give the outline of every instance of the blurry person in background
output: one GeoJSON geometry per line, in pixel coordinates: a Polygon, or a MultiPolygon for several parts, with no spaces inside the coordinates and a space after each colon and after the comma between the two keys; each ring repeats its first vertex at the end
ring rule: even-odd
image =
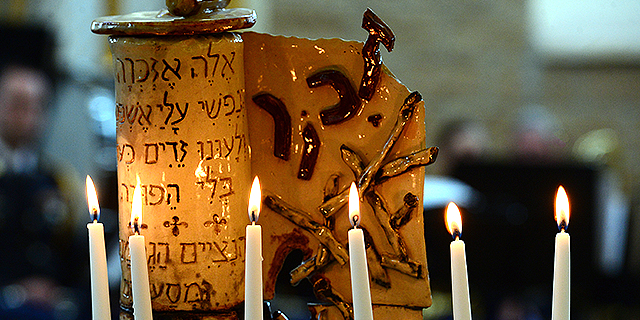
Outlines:
{"type": "Polygon", "coordinates": [[[563,126],[556,116],[545,106],[537,104],[533,104],[524,107],[518,110],[515,121],[512,128],[511,147],[514,156],[513,160],[526,163],[532,163],[547,164],[566,160],[569,155],[567,151],[563,126]]]}
{"type": "Polygon", "coordinates": [[[47,122],[50,102],[54,88],[52,78],[43,66],[54,64],[47,58],[49,35],[41,29],[2,27],[0,33],[4,48],[0,62],[0,246],[0,319],[77,319],[83,308],[81,291],[88,266],[86,259],[86,250],[82,249],[86,239],[75,239],[79,234],[77,209],[83,193],[74,171],[67,165],[54,161],[42,152],[41,142],[47,122]]]}

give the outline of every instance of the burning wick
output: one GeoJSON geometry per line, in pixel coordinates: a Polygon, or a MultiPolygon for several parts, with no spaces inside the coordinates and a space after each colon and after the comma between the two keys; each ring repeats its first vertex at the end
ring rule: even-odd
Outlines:
{"type": "Polygon", "coordinates": [[[87,198],[90,214],[93,222],[98,222],[100,214],[100,209],[97,194],[94,183],[90,176],[87,175],[86,180],[86,188],[87,198]]]}
{"type": "Polygon", "coordinates": [[[446,226],[448,231],[452,236],[454,240],[459,240],[461,236],[462,226],[461,215],[458,207],[452,202],[450,202],[447,207],[446,212],[445,210],[446,216],[446,222],[447,220],[446,226]]]}
{"type": "Polygon", "coordinates": [[[140,231],[142,211],[142,202],[141,189],[141,185],[139,177],[137,177],[137,183],[133,195],[132,206],[130,226],[132,227],[134,234],[139,235],[140,231]]]}
{"type": "Polygon", "coordinates": [[[357,227],[359,226],[359,222],[360,218],[359,215],[353,215],[351,222],[352,226],[357,227]]]}
{"type": "Polygon", "coordinates": [[[259,180],[257,176],[254,179],[250,193],[249,200],[249,206],[248,210],[249,214],[249,218],[253,225],[258,221],[260,213],[261,207],[261,190],[259,180]]]}
{"type": "Polygon", "coordinates": [[[360,217],[359,200],[359,196],[357,188],[354,181],[350,186],[349,195],[349,220],[354,228],[358,228],[360,224],[360,217]]]}
{"type": "Polygon", "coordinates": [[[559,231],[566,232],[568,226],[570,214],[570,210],[568,197],[566,192],[563,186],[559,186],[556,196],[555,209],[555,218],[557,222],[559,231]]]}

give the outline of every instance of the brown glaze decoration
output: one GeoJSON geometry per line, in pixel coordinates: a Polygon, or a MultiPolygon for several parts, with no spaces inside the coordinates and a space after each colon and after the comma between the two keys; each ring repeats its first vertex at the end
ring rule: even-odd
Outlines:
{"type": "Polygon", "coordinates": [[[271,239],[281,241],[285,245],[278,247],[274,257],[274,262],[269,267],[265,281],[265,285],[264,290],[275,290],[276,280],[283,264],[287,256],[294,250],[301,250],[304,256],[310,256],[314,251],[308,247],[309,239],[304,233],[304,231],[298,228],[295,228],[290,232],[271,239]]]}
{"type": "Polygon", "coordinates": [[[363,47],[362,52],[364,63],[364,71],[358,94],[360,98],[370,101],[374,94],[379,80],[382,60],[381,59],[379,45],[381,42],[390,53],[394,49],[395,37],[393,31],[368,7],[363,16],[362,28],[368,31],[369,35],[363,47]]]}
{"type": "Polygon", "coordinates": [[[332,125],[340,123],[349,119],[356,115],[361,106],[361,101],[349,79],[341,72],[337,70],[323,70],[312,75],[306,79],[309,88],[315,88],[326,85],[330,85],[338,94],[340,100],[339,103],[320,112],[320,117],[323,125],[332,125]]]}
{"type": "Polygon", "coordinates": [[[252,99],[258,106],[269,113],[272,117],[274,121],[274,156],[287,161],[289,160],[291,144],[292,144],[291,139],[291,118],[284,104],[281,100],[269,93],[264,93],[254,96],[252,99]]]}
{"type": "Polygon", "coordinates": [[[377,113],[378,114],[369,115],[371,116],[367,117],[367,121],[371,123],[375,128],[379,127],[380,123],[383,118],[383,117],[381,114],[377,113]]]}
{"type": "Polygon", "coordinates": [[[303,130],[302,135],[304,142],[304,146],[302,152],[302,156],[299,168],[298,174],[298,178],[304,180],[310,180],[318,158],[320,145],[320,140],[317,133],[315,129],[311,123],[307,123],[307,124],[303,130]]]}

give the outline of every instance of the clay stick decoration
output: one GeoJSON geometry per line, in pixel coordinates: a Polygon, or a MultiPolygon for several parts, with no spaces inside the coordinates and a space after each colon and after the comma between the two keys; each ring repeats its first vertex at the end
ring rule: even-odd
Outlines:
{"type": "Polygon", "coordinates": [[[295,286],[302,280],[308,277],[314,273],[335,260],[332,255],[327,249],[324,245],[320,244],[318,251],[315,255],[305,261],[290,272],[290,283],[295,286]]]}
{"type": "Polygon", "coordinates": [[[366,194],[366,199],[372,208],[375,216],[385,235],[388,242],[391,246],[395,255],[402,259],[406,259],[407,255],[406,249],[400,236],[391,226],[389,220],[389,216],[386,204],[380,195],[374,190],[372,190],[366,194]]]}
{"type": "Polygon", "coordinates": [[[387,288],[391,288],[391,283],[390,279],[388,275],[382,266],[381,261],[380,255],[377,250],[374,244],[374,240],[365,228],[362,228],[365,236],[365,241],[367,245],[366,250],[367,263],[368,263],[371,280],[375,283],[383,287],[387,288]]]}
{"type": "Polygon", "coordinates": [[[311,233],[319,242],[326,246],[340,264],[343,265],[348,261],[348,254],[344,246],[336,240],[329,228],[315,221],[311,217],[311,215],[301,210],[294,208],[279,197],[275,195],[267,195],[264,199],[264,204],[274,212],[288,219],[295,224],[311,233]]]}
{"type": "Polygon", "coordinates": [[[403,199],[403,206],[399,209],[390,215],[390,224],[393,229],[397,230],[404,225],[410,220],[412,211],[420,204],[418,197],[411,193],[406,193],[403,199]]]}
{"type": "Polygon", "coordinates": [[[389,162],[380,168],[376,175],[376,182],[380,182],[392,177],[397,176],[406,172],[412,168],[418,166],[423,166],[431,164],[435,162],[438,152],[438,147],[430,147],[425,149],[413,152],[406,156],[397,158],[389,162]]]}
{"type": "Polygon", "coordinates": [[[421,95],[417,92],[412,92],[405,100],[400,110],[395,124],[390,134],[388,139],[380,153],[379,153],[372,159],[364,170],[363,174],[359,177],[358,184],[358,189],[360,193],[360,197],[363,198],[364,194],[368,191],[368,188],[375,174],[382,165],[382,162],[386,157],[399,138],[404,128],[411,118],[415,110],[416,106],[422,99],[421,95]]]}
{"type": "Polygon", "coordinates": [[[338,309],[341,313],[344,319],[354,319],[353,308],[345,301],[344,297],[332,288],[330,283],[324,278],[320,278],[314,282],[313,287],[314,293],[318,298],[326,300],[334,304],[338,309]]]}

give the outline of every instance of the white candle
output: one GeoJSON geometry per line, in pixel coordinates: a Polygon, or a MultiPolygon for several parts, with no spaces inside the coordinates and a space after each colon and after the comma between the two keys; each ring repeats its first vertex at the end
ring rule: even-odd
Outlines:
{"type": "Polygon", "coordinates": [[[261,205],[261,194],[259,181],[257,175],[254,179],[250,194],[248,212],[251,224],[246,226],[245,271],[245,319],[259,320],[263,319],[263,306],[262,255],[262,233],[261,226],[255,224],[259,217],[261,205]]]}
{"type": "Polygon", "coordinates": [[[92,316],[93,320],[111,320],[110,308],[106,254],[103,223],[98,223],[100,211],[97,195],[94,184],[91,178],[87,175],[86,180],[86,190],[89,212],[93,221],[87,224],[89,243],[91,286],[92,316]]]}
{"type": "Polygon", "coordinates": [[[146,244],[144,236],[140,234],[140,229],[142,222],[142,202],[140,182],[138,178],[137,184],[134,190],[132,205],[131,224],[134,234],[129,237],[129,247],[131,262],[131,276],[134,316],[134,320],[148,320],[152,319],[152,309],[150,293],[146,249],[146,244]]]}
{"type": "Polygon", "coordinates": [[[453,320],[471,320],[471,311],[469,290],[467,268],[465,248],[465,243],[460,238],[462,226],[460,211],[455,204],[452,202],[448,204],[446,211],[446,225],[449,232],[454,238],[450,245],[451,259],[452,293],[453,320]]]}
{"type": "Polygon", "coordinates": [[[569,221],[569,202],[566,192],[562,186],[560,186],[556,195],[555,212],[555,216],[560,232],[556,234],[555,243],[554,276],[553,281],[552,312],[552,320],[566,320],[570,319],[570,236],[566,231],[569,221]]]}
{"type": "Polygon", "coordinates": [[[358,190],[353,182],[350,187],[349,200],[349,219],[354,228],[348,230],[349,254],[353,307],[354,320],[369,320],[373,319],[368,268],[363,230],[358,228],[361,218],[359,207],[359,201],[358,190]]]}

